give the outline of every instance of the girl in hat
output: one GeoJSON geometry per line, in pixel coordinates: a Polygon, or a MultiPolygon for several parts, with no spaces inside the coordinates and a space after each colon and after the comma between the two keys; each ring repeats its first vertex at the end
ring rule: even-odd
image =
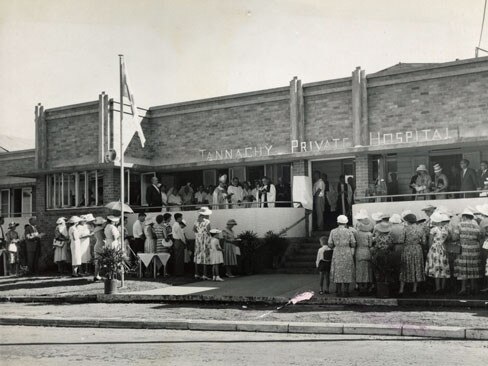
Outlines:
{"type": "Polygon", "coordinates": [[[413,285],[412,293],[417,293],[417,286],[419,282],[424,281],[424,264],[422,246],[425,246],[426,238],[423,228],[417,224],[417,218],[414,214],[410,213],[403,217],[403,218],[406,223],[405,230],[405,243],[401,257],[400,280],[400,284],[399,295],[403,294],[405,285],[405,283],[412,283],[413,285]]]}
{"type": "Polygon", "coordinates": [[[445,290],[446,284],[446,278],[450,278],[450,271],[447,253],[445,247],[445,243],[449,235],[449,228],[447,224],[449,223],[449,218],[447,215],[435,212],[431,217],[432,228],[430,231],[430,236],[432,244],[427,255],[425,270],[426,275],[435,279],[435,294],[445,290]]]}
{"type": "Polygon", "coordinates": [[[7,243],[7,249],[9,256],[9,275],[15,274],[16,276],[18,273],[17,268],[18,258],[18,254],[17,256],[18,250],[19,236],[15,228],[20,225],[15,222],[11,222],[8,226],[8,231],[5,235],[6,245],[7,243]]]}
{"type": "Polygon", "coordinates": [[[195,234],[195,248],[194,252],[195,272],[195,279],[202,279],[207,280],[211,279],[207,276],[207,265],[210,264],[210,233],[211,227],[209,217],[212,213],[212,211],[206,207],[202,207],[198,212],[198,217],[193,227],[193,230],[195,234]],[[199,266],[203,266],[202,276],[199,275],[199,266]]]}
{"type": "Polygon", "coordinates": [[[457,257],[455,265],[455,272],[457,279],[461,281],[461,289],[458,295],[462,295],[467,293],[467,282],[470,281],[470,289],[472,293],[478,293],[477,280],[483,277],[483,274],[481,265],[481,248],[479,243],[481,231],[478,225],[474,219],[474,214],[466,208],[462,213],[459,225],[459,230],[461,249],[461,254],[457,257]]]}
{"type": "Polygon", "coordinates": [[[213,281],[217,281],[221,282],[224,281],[219,275],[219,269],[220,265],[224,263],[223,253],[218,236],[222,231],[213,228],[210,232],[211,239],[210,240],[210,262],[209,262],[212,266],[213,281]]]}
{"type": "Polygon", "coordinates": [[[356,240],[355,265],[356,269],[356,282],[358,285],[360,294],[366,293],[368,286],[373,282],[373,278],[371,258],[371,249],[373,241],[373,236],[371,232],[373,228],[372,222],[368,218],[366,213],[359,212],[357,220],[355,236],[356,240]]]}
{"type": "Polygon", "coordinates": [[[104,246],[104,241],[105,237],[104,232],[104,227],[106,220],[102,217],[97,217],[93,223],[94,224],[93,235],[95,240],[94,251],[94,282],[101,280],[100,273],[100,266],[99,261],[100,253],[104,246]]]}
{"type": "Polygon", "coordinates": [[[337,294],[340,296],[349,296],[349,284],[354,281],[354,262],[352,250],[356,245],[356,241],[353,232],[346,227],[348,220],[347,216],[343,215],[339,215],[337,219],[338,227],[330,232],[328,243],[330,248],[334,249],[332,257],[331,272],[331,280],[337,285],[337,294]]]}
{"type": "Polygon", "coordinates": [[[233,228],[237,223],[233,218],[227,221],[226,228],[222,232],[222,236],[224,240],[224,263],[226,270],[226,276],[233,279],[232,268],[233,266],[237,266],[237,257],[235,247],[235,245],[237,242],[233,228]]]}
{"type": "Polygon", "coordinates": [[[68,230],[66,224],[66,218],[62,217],[56,221],[56,226],[55,230],[53,243],[54,251],[54,261],[58,268],[58,273],[61,274],[64,272],[64,264],[68,259],[68,245],[69,241],[68,230]]]}

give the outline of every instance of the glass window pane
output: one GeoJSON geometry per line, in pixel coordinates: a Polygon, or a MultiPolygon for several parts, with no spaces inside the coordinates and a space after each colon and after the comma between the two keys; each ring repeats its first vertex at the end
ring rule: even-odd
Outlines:
{"type": "Polygon", "coordinates": [[[8,190],[3,190],[1,191],[0,202],[0,214],[3,216],[8,217],[10,214],[9,206],[10,194],[10,190],[6,189],[8,190]]]}
{"type": "Polygon", "coordinates": [[[97,178],[98,184],[97,182],[98,196],[98,206],[102,206],[104,202],[103,197],[103,171],[98,171],[97,174],[97,178]]]}
{"type": "Polygon", "coordinates": [[[32,215],[32,188],[23,188],[22,191],[22,216],[28,216],[32,215]]]}
{"type": "Polygon", "coordinates": [[[13,189],[12,192],[12,216],[15,217],[19,217],[21,216],[22,208],[22,189],[13,189]]]}
{"type": "Polygon", "coordinates": [[[82,173],[78,173],[78,206],[87,206],[86,187],[87,182],[86,177],[86,173],[84,172],[80,172],[82,173]]]}
{"type": "Polygon", "coordinates": [[[97,191],[96,184],[97,183],[96,176],[96,171],[91,171],[89,172],[88,173],[88,198],[89,196],[88,205],[91,206],[96,206],[96,189],[97,191]]]}
{"type": "Polygon", "coordinates": [[[141,175],[135,172],[133,172],[130,176],[130,205],[140,205],[141,203],[141,175]]]}
{"type": "Polygon", "coordinates": [[[48,208],[52,208],[56,207],[54,205],[55,196],[54,198],[54,175],[49,175],[47,178],[47,204],[48,208]]]}

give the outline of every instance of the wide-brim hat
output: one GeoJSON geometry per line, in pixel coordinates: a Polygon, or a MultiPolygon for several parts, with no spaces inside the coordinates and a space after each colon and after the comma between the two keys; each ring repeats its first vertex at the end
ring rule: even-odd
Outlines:
{"type": "Polygon", "coordinates": [[[436,207],[430,204],[427,205],[420,210],[425,212],[428,211],[435,211],[436,209],[436,207]]]}
{"type": "Polygon", "coordinates": [[[439,223],[449,221],[449,217],[446,214],[438,212],[434,212],[430,218],[432,223],[439,223]]]}
{"type": "Polygon", "coordinates": [[[376,212],[371,215],[372,219],[377,222],[382,220],[381,218],[383,215],[383,213],[381,212],[376,212]]]}
{"type": "Polygon", "coordinates": [[[212,214],[212,210],[211,210],[207,207],[201,207],[197,213],[200,215],[208,216],[212,214]]]}
{"type": "Polygon", "coordinates": [[[106,218],[112,222],[116,223],[120,221],[120,217],[118,216],[109,215],[110,216],[106,216],[108,217],[106,218]]]}
{"type": "Polygon", "coordinates": [[[77,216],[72,216],[68,221],[68,223],[73,224],[80,223],[78,222],[82,221],[81,217],[77,216]]]}
{"type": "Polygon", "coordinates": [[[363,209],[361,209],[355,216],[356,220],[363,220],[368,218],[369,216],[367,210],[363,209]]]}
{"type": "Polygon", "coordinates": [[[210,232],[210,234],[220,234],[221,232],[221,230],[215,229],[211,229],[210,232]]]}
{"type": "Polygon", "coordinates": [[[411,213],[407,213],[404,217],[403,215],[403,220],[407,222],[412,224],[417,222],[417,218],[415,214],[411,213]]]}
{"type": "Polygon", "coordinates": [[[476,208],[479,213],[485,216],[488,216],[488,204],[484,204],[482,205],[477,205],[476,208]]]}
{"type": "Polygon", "coordinates": [[[66,217],[61,217],[56,220],[56,225],[63,224],[61,223],[66,223],[66,219],[67,221],[66,217]]]}
{"type": "Polygon", "coordinates": [[[95,216],[94,218],[93,214],[89,213],[88,214],[80,216],[82,219],[88,222],[91,222],[95,220],[95,216]]]}
{"type": "Polygon", "coordinates": [[[225,174],[223,174],[223,175],[219,177],[219,182],[224,183],[226,183],[227,179],[227,175],[225,174]]]}
{"type": "Polygon", "coordinates": [[[402,221],[403,220],[405,220],[405,216],[409,214],[410,214],[414,213],[410,210],[408,209],[406,210],[404,210],[401,214],[402,221]]]}
{"type": "Polygon", "coordinates": [[[385,233],[389,233],[391,231],[391,227],[389,223],[383,222],[381,223],[376,225],[375,229],[380,232],[385,233]]]}
{"type": "Polygon", "coordinates": [[[400,215],[395,213],[396,214],[394,214],[389,218],[389,222],[392,224],[401,224],[402,222],[402,220],[400,215]]]}
{"type": "Polygon", "coordinates": [[[339,215],[337,219],[337,223],[340,224],[346,224],[348,223],[348,219],[347,216],[343,215],[339,215]]]}
{"type": "Polygon", "coordinates": [[[11,229],[16,227],[20,225],[19,223],[15,222],[10,222],[8,225],[8,229],[11,229]]]}
{"type": "Polygon", "coordinates": [[[236,220],[232,219],[231,219],[227,221],[226,225],[237,225],[237,224],[236,220]]]}
{"type": "Polygon", "coordinates": [[[420,171],[428,171],[425,165],[424,164],[420,164],[417,168],[416,170],[417,172],[420,171]]]}
{"type": "Polygon", "coordinates": [[[102,217],[98,216],[100,217],[96,217],[93,223],[95,224],[93,225],[103,225],[107,220],[102,217]]]}
{"type": "Polygon", "coordinates": [[[438,173],[442,171],[442,166],[441,168],[440,164],[435,164],[433,168],[434,169],[434,173],[438,173]]]}
{"type": "Polygon", "coordinates": [[[363,219],[361,219],[356,225],[356,229],[359,231],[365,232],[369,232],[373,230],[373,225],[371,221],[367,218],[363,219]]]}
{"type": "Polygon", "coordinates": [[[185,219],[182,219],[180,223],[180,224],[184,224],[182,225],[187,226],[187,223],[185,219]]]}
{"type": "Polygon", "coordinates": [[[474,217],[474,213],[468,208],[466,208],[462,211],[461,215],[464,216],[469,216],[474,217]]]}

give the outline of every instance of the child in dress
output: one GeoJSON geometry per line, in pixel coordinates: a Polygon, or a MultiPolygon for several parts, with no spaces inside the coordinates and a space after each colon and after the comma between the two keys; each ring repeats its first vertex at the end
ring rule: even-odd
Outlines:
{"type": "Polygon", "coordinates": [[[211,236],[210,243],[210,260],[212,267],[213,281],[223,282],[224,280],[220,277],[219,272],[219,266],[224,263],[223,252],[218,236],[222,232],[217,229],[213,229],[209,231],[211,236]]]}
{"type": "Polygon", "coordinates": [[[320,295],[329,293],[330,279],[330,273],[333,250],[327,245],[327,237],[323,236],[319,240],[321,246],[317,252],[316,265],[319,271],[320,291],[319,293],[320,295]],[[325,281],[325,292],[324,289],[324,279],[325,281]]]}

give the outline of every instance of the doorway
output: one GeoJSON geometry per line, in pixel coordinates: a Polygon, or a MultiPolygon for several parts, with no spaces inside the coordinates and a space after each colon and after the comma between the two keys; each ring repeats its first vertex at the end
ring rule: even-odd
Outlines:
{"type": "Polygon", "coordinates": [[[449,184],[448,191],[459,191],[460,187],[460,168],[459,163],[463,158],[463,154],[450,154],[448,155],[439,155],[430,157],[430,174],[433,178],[434,174],[433,165],[438,164],[442,167],[442,171],[447,177],[449,184]]]}

